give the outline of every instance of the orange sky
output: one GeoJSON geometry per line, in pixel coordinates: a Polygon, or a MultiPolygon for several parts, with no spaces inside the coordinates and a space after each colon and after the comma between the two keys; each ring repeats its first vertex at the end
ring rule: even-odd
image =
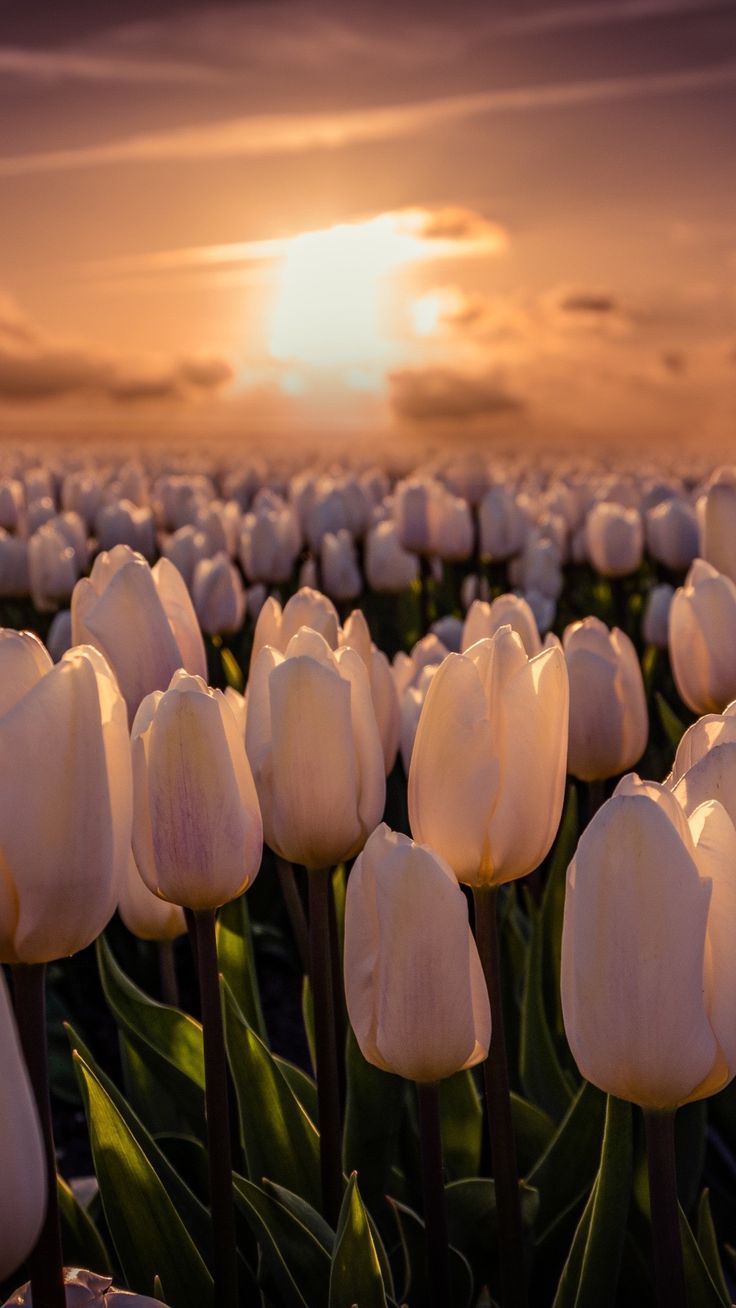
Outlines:
{"type": "Polygon", "coordinates": [[[182,4],[73,0],[63,6],[20,7],[0,19],[0,183],[3,195],[0,259],[0,421],[2,432],[72,430],[266,433],[379,431],[514,438],[514,433],[726,441],[736,416],[736,209],[732,133],[736,112],[736,13],[730,0],[590,0],[586,3],[382,4],[182,4]]]}

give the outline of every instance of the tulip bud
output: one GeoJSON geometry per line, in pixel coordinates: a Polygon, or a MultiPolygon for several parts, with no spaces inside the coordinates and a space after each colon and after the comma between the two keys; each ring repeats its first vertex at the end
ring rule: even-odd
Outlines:
{"type": "Polygon", "coordinates": [[[0,529],[0,598],[22,598],[29,594],[30,587],[28,553],[28,541],[10,535],[0,529]]]}
{"type": "Polygon", "coordinates": [[[624,772],[638,761],[645,749],[648,736],[648,718],[642,674],[636,650],[628,637],[616,627],[611,631],[597,618],[590,617],[567,626],[563,636],[563,645],[570,681],[570,714],[568,772],[584,781],[604,779],[624,772]]]}
{"type": "Polygon", "coordinates": [[[408,779],[409,818],[413,835],[445,857],[459,879],[471,885],[498,884],[523,876],[538,866],[550,848],[559,823],[564,792],[567,748],[568,677],[560,645],[551,646],[529,661],[519,635],[504,626],[490,638],[481,641],[463,654],[448,656],[432,678],[420,719],[408,779]]]}
{"type": "Polygon", "coordinates": [[[730,704],[722,715],[709,714],[702,717],[685,732],[678,745],[672,771],[665,783],[673,792],[687,814],[691,815],[699,805],[709,800],[719,800],[736,826],[736,704],[730,704]]]}
{"type": "Polygon", "coordinates": [[[262,809],[266,842],[282,858],[315,869],[334,865],[357,854],[382,817],[385,795],[384,759],[365,666],[357,651],[346,647],[334,653],[317,631],[302,629],[291,640],[284,655],[270,645],[263,648],[257,658],[249,682],[246,743],[262,809]]]}
{"type": "Polygon", "coordinates": [[[518,501],[504,485],[495,485],[490,488],[481,502],[479,512],[480,543],[481,555],[484,559],[495,560],[502,560],[517,554],[523,548],[529,525],[528,518],[518,501]]]}
{"type": "Polygon", "coordinates": [[[339,621],[334,605],[326,596],[311,588],[304,587],[291,597],[282,610],[281,606],[275,598],[269,597],[263,605],[258,615],[254,633],[250,667],[254,667],[258,653],[266,644],[284,653],[291,639],[302,626],[319,632],[332,648],[337,648],[339,621]]]}
{"type": "Polygon", "coordinates": [[[357,560],[357,555],[351,534],[347,529],[343,529],[335,533],[324,533],[321,544],[321,563],[324,591],[339,603],[356,598],[362,589],[362,580],[357,560]]]}
{"type": "Polygon", "coordinates": [[[703,558],[716,569],[736,583],[736,479],[733,469],[719,469],[716,480],[706,494],[703,512],[703,558]]]}
{"type": "Polygon", "coordinates": [[[262,824],[252,774],[235,717],[221,692],[210,690],[201,678],[189,676],[183,669],[174,674],[167,692],[155,691],[141,703],[131,731],[134,791],[133,849],[137,866],[148,888],[162,899],[194,910],[213,909],[237,897],[254,879],[260,867],[263,839],[262,824]]]}
{"type": "Polygon", "coordinates": [[[351,1023],[364,1058],[381,1069],[420,1082],[433,1082],[481,1062],[487,1056],[491,1034],[491,1019],[487,988],[469,923],[466,901],[449,866],[436,853],[381,824],[373,833],[351,871],[346,896],[344,966],[346,1002],[351,1023]]]}
{"type": "Polygon", "coordinates": [[[646,534],[648,550],[654,559],[674,571],[680,571],[689,567],[699,550],[699,531],[695,510],[684,500],[673,496],[649,510],[646,516],[646,534]]]}
{"type": "Polygon", "coordinates": [[[195,567],[192,586],[192,599],[202,629],[209,635],[216,635],[237,632],[242,625],[245,613],[245,593],[239,572],[230,562],[226,554],[220,552],[210,559],[201,560],[195,567]]]}
{"type": "Polygon", "coordinates": [[[734,962],[736,833],[726,812],[717,802],[699,806],[688,822],[675,798],[662,787],[627,776],[585,829],[568,872],[563,925],[561,986],[566,1037],[582,1075],[604,1091],[650,1109],[670,1109],[720,1090],[736,1072],[736,966],[734,962]]]}
{"type": "Polygon", "coordinates": [[[155,525],[153,515],[148,507],[138,507],[125,498],[102,507],[96,515],[95,530],[99,545],[102,550],[113,551],[116,546],[124,545],[150,560],[155,555],[155,525]]]}
{"type": "Polygon", "coordinates": [[[0,1059],[2,1063],[0,1082],[0,1165],[3,1173],[0,1188],[0,1281],[11,1275],[32,1251],[40,1234],[46,1210],[47,1189],[45,1156],[37,1110],[20,1045],[4,978],[0,970],[0,1059]]]}
{"type": "Polygon", "coordinates": [[[502,625],[508,625],[519,635],[528,656],[532,657],[541,651],[542,645],[533,612],[524,598],[513,594],[499,595],[491,604],[476,600],[472,603],[465,618],[461,644],[461,652],[466,651],[479,640],[492,636],[502,625]]]}
{"type": "Polygon", "coordinates": [[[624,576],[637,571],[642,562],[644,543],[644,532],[641,516],[636,509],[623,507],[620,503],[600,502],[592,508],[586,520],[586,536],[589,559],[594,568],[603,576],[612,577],[624,576]]]}
{"type": "Polygon", "coordinates": [[[49,963],[83,948],[96,939],[114,912],[130,843],[131,807],[130,758],[125,709],[111,670],[96,650],[80,646],[72,650],[13,703],[6,697],[0,723],[0,846],[3,852],[3,877],[0,887],[0,962],[49,963]]]}
{"type": "Polygon", "coordinates": [[[40,612],[53,611],[69,601],[79,573],[74,550],[50,521],[33,534],[28,544],[28,558],[30,589],[34,605],[40,612]]]}
{"type": "Polygon", "coordinates": [[[642,633],[644,641],[660,649],[667,649],[668,645],[669,614],[674,593],[674,588],[666,583],[651,588],[647,596],[642,621],[642,633]]]}
{"type": "Polygon", "coordinates": [[[732,653],[736,645],[736,586],[730,577],[719,573],[709,563],[697,558],[688,573],[683,587],[678,588],[672,601],[669,620],[670,653],[674,680],[682,700],[696,713],[718,712],[736,696],[736,664],[732,653]]]}
{"type": "Polygon", "coordinates": [[[130,723],[143,697],[156,689],[164,689],[179,666],[196,675],[206,676],[205,651],[195,612],[183,579],[168,559],[160,559],[152,570],[142,557],[124,545],[97,556],[89,578],[82,578],[74,588],[71,605],[73,642],[91,644],[106,657],[114,671],[127,705],[130,723]]]}
{"type": "Polygon", "coordinates": [[[366,536],[365,570],[368,583],[372,590],[398,593],[409,588],[418,576],[419,567],[416,555],[403,548],[399,540],[396,524],[390,521],[385,521],[377,524],[366,536]]]}
{"type": "Polygon", "coordinates": [[[398,697],[390,665],[385,655],[373,644],[365,617],[360,610],[353,610],[339,634],[339,647],[349,646],[359,653],[367,669],[373,705],[382,745],[386,776],[392,769],[398,752],[400,724],[398,697]]]}

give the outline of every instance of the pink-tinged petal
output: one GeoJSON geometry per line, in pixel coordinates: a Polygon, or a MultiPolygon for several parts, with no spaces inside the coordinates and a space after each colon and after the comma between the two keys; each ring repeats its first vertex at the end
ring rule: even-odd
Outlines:
{"type": "Polygon", "coordinates": [[[19,632],[9,628],[0,628],[0,717],[8,711],[53,667],[53,662],[40,640],[32,632],[19,632]]]}
{"type": "Polygon", "coordinates": [[[662,806],[644,796],[621,795],[605,804],[583,834],[568,875],[563,928],[561,985],[563,1013],[568,1041],[581,1073],[602,1090],[651,1108],[672,1108],[685,1101],[711,1071],[719,1052],[704,1005],[703,986],[706,936],[711,887],[700,879],[698,868],[662,806]]]}
{"type": "Polygon", "coordinates": [[[429,687],[415,736],[408,781],[409,820],[414,838],[436,850],[450,864],[459,880],[480,885],[493,874],[488,827],[500,780],[500,765],[493,746],[486,696],[473,660],[466,655],[450,655],[440,665],[429,687]]]}
{"type": "Polygon", "coordinates": [[[733,945],[736,938],[736,831],[730,818],[720,803],[712,801],[698,807],[690,818],[690,827],[695,844],[696,856],[701,878],[711,880],[712,888],[707,932],[706,1005],[712,1027],[728,1068],[727,1080],[736,1075],[736,950],[733,945]]]}
{"type": "Polygon", "coordinates": [[[184,580],[178,570],[168,558],[160,558],[151,572],[162,604],[180,652],[178,663],[191,673],[207,678],[207,667],[205,649],[195,610],[184,580]]]}
{"type": "Polygon", "coordinates": [[[45,1214],[47,1191],[45,1162],[40,1126],[4,979],[0,973],[0,1050],[2,1054],[2,1075],[0,1079],[0,1159],[2,1166],[0,1185],[0,1281],[11,1276],[32,1251],[40,1233],[45,1214]]]}

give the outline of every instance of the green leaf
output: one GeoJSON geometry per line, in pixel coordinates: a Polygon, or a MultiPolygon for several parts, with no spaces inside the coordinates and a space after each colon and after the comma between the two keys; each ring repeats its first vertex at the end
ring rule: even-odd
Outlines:
{"type": "Polygon", "coordinates": [[[448,1178],[452,1180],[476,1176],[480,1167],[483,1113],[480,1097],[471,1070],[465,1070],[443,1080],[440,1084],[440,1108],[443,1155],[448,1178]]]}
{"type": "Polygon", "coordinates": [[[327,1299],[330,1280],[330,1255],[308,1227],[292,1211],[252,1182],[235,1175],[234,1180],[234,1191],[236,1202],[245,1216],[261,1249],[261,1254],[285,1308],[322,1308],[327,1299]]]}
{"type": "Polygon", "coordinates": [[[387,1188],[391,1166],[396,1157],[398,1136],[405,1103],[406,1083],[400,1078],[376,1068],[363,1057],[354,1034],[350,1028],[347,1043],[347,1092],[343,1148],[343,1166],[347,1174],[357,1171],[364,1201],[372,1213],[382,1215],[382,1201],[387,1188]]]}
{"type": "Polygon", "coordinates": [[[334,1247],[335,1233],[319,1212],[298,1195],[266,1179],[263,1184],[263,1189],[266,1194],[274,1198],[283,1206],[288,1209],[299,1222],[306,1227],[331,1257],[334,1247]]]}
{"type": "Polygon", "coordinates": [[[77,1053],[75,1061],[89,1125],[90,1139],[105,1217],[127,1282],[138,1293],[149,1293],[156,1275],[160,1275],[167,1286],[169,1308],[200,1308],[213,1302],[212,1279],[173,1203],[166,1188],[100,1082],[77,1053]]]}
{"type": "Polygon", "coordinates": [[[66,1264],[84,1267],[101,1275],[112,1275],[113,1269],[112,1261],[103,1241],[94,1223],[88,1213],[78,1201],[70,1188],[61,1176],[57,1175],[57,1189],[64,1255],[66,1264]]]}
{"type": "Polygon", "coordinates": [[[77,1053],[99,1083],[133,1139],[163,1183],[170,1198],[195,1242],[204,1260],[209,1261],[212,1241],[210,1216],[208,1211],[182,1179],[114,1084],[101,1069],[79,1036],[67,1025],[66,1029],[72,1051],[77,1053]]]}
{"type": "Polygon", "coordinates": [[[632,1118],[631,1104],[608,1096],[606,1118],[600,1165],[591,1193],[577,1228],[554,1303],[554,1308],[614,1308],[630,1203],[633,1161],[632,1118]]]}
{"type": "MultiPolygon", "coordinates": [[[[425,1224],[416,1212],[407,1206],[395,1200],[390,1200],[399,1231],[405,1266],[405,1283],[401,1297],[402,1305],[405,1301],[412,1308],[420,1308],[433,1301],[428,1280],[427,1255],[425,1224]]],[[[474,1281],[473,1272],[468,1260],[451,1244],[448,1249],[448,1258],[451,1300],[446,1308],[469,1308],[474,1302],[474,1281]]]]}
{"type": "Polygon", "coordinates": [[[201,1025],[187,1014],[153,1000],[135,985],[119,967],[104,937],[100,937],[97,943],[97,958],[104,995],[117,1023],[150,1071],[176,1098],[187,1122],[198,1135],[203,1133],[204,1111],[204,1063],[201,1025]]]}
{"type": "Polygon", "coordinates": [[[252,933],[246,895],[242,896],[221,908],[217,916],[217,952],[219,969],[227,981],[240,1010],[247,1022],[263,1041],[268,1044],[267,1033],[261,1005],[254,957],[252,933]]]}
{"type": "Polygon", "coordinates": [[[688,1302],[700,1308],[728,1308],[731,1302],[727,1290],[719,1288],[712,1276],[703,1254],[681,1207],[678,1204],[686,1284],[688,1295],[688,1302]]]}
{"type": "MultiPolygon", "coordinates": [[[[475,1177],[450,1183],[445,1188],[450,1242],[468,1261],[473,1271],[476,1283],[480,1285],[493,1282],[497,1241],[497,1221],[495,1187],[491,1178],[475,1177]]],[[[520,1186],[520,1202],[523,1227],[528,1230],[534,1223],[539,1203],[539,1196],[536,1190],[521,1181],[520,1186]]]]}
{"type": "Polygon", "coordinates": [[[722,1296],[724,1303],[729,1304],[730,1299],[718,1248],[718,1242],[711,1211],[708,1188],[702,1191],[698,1206],[697,1221],[697,1243],[704,1262],[716,1287],[722,1296]]]}
{"type": "Polygon", "coordinates": [[[539,1209],[534,1241],[539,1245],[549,1236],[556,1226],[587,1194],[595,1176],[600,1156],[606,1100],[602,1092],[588,1082],[584,1082],[542,1156],[527,1175],[527,1183],[539,1190],[539,1209]]]}
{"type": "Polygon", "coordinates": [[[329,1284],[329,1308],[352,1308],[355,1304],[362,1308],[387,1308],[386,1294],[379,1261],[366,1210],[362,1202],[358,1188],[356,1174],[352,1173],[343,1200],[337,1230],[329,1284]]]}
{"type": "Polygon", "coordinates": [[[228,686],[241,693],[243,692],[244,682],[243,673],[231,650],[227,648],[223,647],[220,652],[223,669],[228,686]]]}
{"type": "Polygon", "coordinates": [[[223,982],[225,1029],[228,1056],[237,1095],[242,1140],[251,1181],[259,1183],[266,1177],[299,1195],[315,1207],[320,1207],[319,1137],[316,1129],[293,1092],[270,1052],[244,1019],[227,984],[223,982]]]}
{"type": "Polygon", "coordinates": [[[555,1123],[544,1111],[513,1092],[510,1094],[512,1118],[519,1171],[523,1176],[532,1168],[548,1145],[555,1132],[555,1123]]]}
{"type": "Polygon", "coordinates": [[[273,1055],[274,1061],[310,1119],[316,1123],[318,1119],[318,1100],[316,1083],[310,1076],[294,1063],[277,1055],[273,1055]]]}
{"type": "Polygon", "coordinates": [[[536,917],[533,926],[522,1005],[520,1041],[520,1068],[522,1085],[526,1096],[543,1109],[556,1121],[560,1120],[569,1108],[573,1095],[573,1091],[558,1059],[550,1026],[545,1009],[544,961],[545,945],[545,922],[541,911],[536,917]]]}
{"type": "Polygon", "coordinates": [[[659,718],[666,736],[673,748],[676,749],[686,729],[685,725],[669,705],[658,690],[655,697],[659,718]]]}

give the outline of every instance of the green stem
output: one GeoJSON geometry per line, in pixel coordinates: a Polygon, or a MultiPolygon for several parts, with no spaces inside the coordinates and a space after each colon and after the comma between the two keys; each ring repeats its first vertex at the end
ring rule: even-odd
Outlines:
{"type": "Polygon", "coordinates": [[[277,874],[291,928],[293,933],[303,971],[308,974],[309,970],[309,929],[293,865],[289,862],[277,856],[275,861],[277,874]]]}
{"type": "Polygon", "coordinates": [[[314,1007],[314,1023],[319,1122],[322,1196],[323,1213],[329,1224],[336,1228],[342,1197],[341,1123],[332,955],[330,944],[330,913],[331,869],[309,870],[310,977],[314,1007]]]}
{"type": "Polygon", "coordinates": [[[228,1091],[228,1080],[216,945],[215,910],[198,910],[193,913],[196,942],[203,1031],[205,1070],[205,1090],[213,1244],[214,1299],[219,1308],[238,1308],[238,1286],[232,1180],[232,1167],[228,1091]]]}
{"type": "Polygon", "coordinates": [[[158,941],[158,952],[159,972],[162,1000],[168,1006],[178,1008],[180,1003],[174,948],[174,942],[170,940],[158,941]]]}
{"type": "Polygon", "coordinates": [[[430,1308],[446,1308],[450,1302],[449,1241],[440,1122],[439,1083],[417,1083],[422,1164],[422,1176],[428,1286],[430,1308]]]}
{"type": "Polygon", "coordinates": [[[527,1296],[519,1186],[511,1108],[501,989],[496,887],[481,886],[474,889],[476,940],[489,994],[492,1022],[491,1047],[484,1068],[486,1107],[496,1196],[502,1308],[525,1308],[527,1296]]]}
{"type": "Polygon", "coordinates": [[[48,1192],[46,1213],[41,1233],[28,1261],[34,1308],[65,1308],[66,1299],[63,1276],[63,1260],[58,1207],[55,1152],[50,1100],[46,1027],[45,964],[20,965],[13,966],[15,1012],[20,1040],[36,1102],[43,1136],[48,1192]]]}
{"type": "Polygon", "coordinates": [[[686,1308],[687,1296],[679,1220],[675,1158],[674,1111],[666,1112],[644,1111],[651,1212],[652,1236],[658,1308],[686,1308]]]}

